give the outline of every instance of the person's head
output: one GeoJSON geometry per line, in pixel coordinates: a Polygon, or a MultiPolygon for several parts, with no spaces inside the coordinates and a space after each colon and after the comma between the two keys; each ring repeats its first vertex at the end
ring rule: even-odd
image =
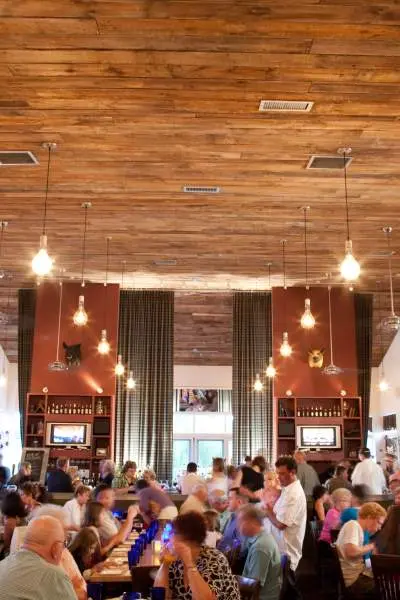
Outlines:
{"type": "Polygon", "coordinates": [[[371,454],[370,450],[366,447],[362,447],[364,448],[360,448],[358,452],[358,456],[360,461],[365,461],[363,460],[367,459],[371,458],[371,454]]]}
{"type": "Polygon", "coordinates": [[[344,488],[338,488],[332,492],[331,496],[334,507],[341,513],[345,508],[351,507],[352,495],[350,491],[344,488]]]}
{"type": "Polygon", "coordinates": [[[220,489],[216,489],[211,491],[209,495],[209,503],[211,508],[215,510],[219,513],[223,513],[227,508],[228,504],[228,500],[224,492],[220,489]]]}
{"type": "Polygon", "coordinates": [[[45,504],[35,509],[33,514],[35,518],[44,517],[51,517],[57,520],[60,524],[65,532],[69,529],[69,520],[67,515],[62,506],[51,504],[45,504]]]}
{"type": "Polygon", "coordinates": [[[75,491],[74,495],[79,505],[81,506],[85,505],[89,501],[91,493],[91,488],[82,484],[79,484],[75,490],[75,491]]]}
{"type": "Polygon", "coordinates": [[[46,489],[43,485],[29,481],[27,481],[21,485],[20,491],[20,495],[23,502],[25,506],[30,507],[34,506],[38,503],[46,502],[47,498],[47,494],[46,489]]]}
{"type": "Polygon", "coordinates": [[[218,512],[212,509],[205,511],[203,515],[204,518],[206,523],[206,527],[207,531],[214,532],[219,531],[218,514],[218,512]]]}
{"type": "Polygon", "coordinates": [[[145,479],[139,479],[136,483],[136,491],[140,492],[140,491],[145,489],[149,487],[149,482],[145,479]]]}
{"type": "Polygon", "coordinates": [[[22,548],[38,554],[45,561],[54,565],[59,565],[65,545],[65,532],[59,520],[51,516],[38,516],[31,521],[27,528],[22,548]]]}
{"type": "Polygon", "coordinates": [[[153,469],[145,469],[143,472],[143,479],[151,486],[153,486],[156,482],[157,481],[156,474],[153,469]]]}
{"type": "Polygon", "coordinates": [[[204,544],[207,532],[206,523],[202,515],[197,512],[192,511],[179,515],[175,519],[172,524],[173,528],[173,536],[177,541],[186,543],[188,545],[194,547],[199,547],[204,544]]]}
{"type": "Polygon", "coordinates": [[[392,474],[389,478],[389,482],[388,487],[393,494],[395,490],[400,487],[400,470],[398,470],[392,474]]]}
{"type": "Polygon", "coordinates": [[[56,463],[57,469],[67,472],[69,468],[70,464],[69,463],[69,459],[65,457],[61,457],[57,459],[56,463]]]}
{"type": "Polygon", "coordinates": [[[280,488],[280,485],[278,477],[276,471],[272,470],[267,470],[264,475],[264,488],[267,489],[276,488],[280,488]]]}
{"type": "Polygon", "coordinates": [[[225,472],[225,466],[224,459],[219,457],[215,457],[217,458],[213,458],[212,465],[212,471],[214,475],[223,475],[225,472]]]}
{"type": "Polygon", "coordinates": [[[267,465],[265,458],[260,455],[255,457],[252,461],[251,465],[254,470],[258,472],[263,473],[266,471],[267,465]]]}
{"type": "Polygon", "coordinates": [[[244,463],[245,465],[250,467],[252,464],[252,457],[250,455],[246,455],[244,458],[244,463]]]}
{"type": "Polygon", "coordinates": [[[335,469],[334,475],[336,478],[340,478],[346,480],[348,480],[348,471],[346,467],[342,465],[337,465],[335,469]]]}
{"type": "Polygon", "coordinates": [[[237,477],[238,473],[238,469],[233,465],[229,465],[228,467],[227,465],[226,472],[227,476],[232,482],[237,477]]]}
{"type": "Polygon", "coordinates": [[[287,456],[279,457],[275,464],[276,470],[279,480],[281,486],[284,487],[288,486],[296,480],[297,470],[297,464],[293,457],[287,456]]]}
{"type": "Polygon", "coordinates": [[[242,506],[238,512],[237,519],[237,524],[240,534],[246,537],[252,537],[258,534],[262,530],[263,526],[263,522],[264,516],[262,512],[257,508],[253,505],[249,504],[248,505],[242,506]]]}
{"type": "Polygon", "coordinates": [[[132,479],[136,476],[137,466],[135,462],[133,461],[126,461],[122,468],[122,474],[124,474],[127,478],[131,478],[132,479]]]}
{"type": "Polygon", "coordinates": [[[75,555],[79,553],[81,557],[89,563],[91,558],[96,553],[100,553],[100,548],[99,539],[94,530],[90,527],[84,527],[76,535],[71,543],[68,548],[71,554],[75,555]]]}
{"type": "Polygon", "coordinates": [[[19,469],[19,472],[21,476],[27,477],[31,475],[32,471],[31,463],[27,462],[22,462],[19,469]]]}
{"type": "Polygon", "coordinates": [[[105,507],[99,502],[93,501],[86,504],[85,512],[83,522],[83,526],[86,527],[95,526],[93,527],[99,528],[103,525],[105,516],[105,507]]]}
{"type": "Polygon", "coordinates": [[[227,507],[230,512],[235,513],[240,509],[240,507],[247,503],[247,497],[241,494],[240,493],[240,488],[236,487],[229,490],[228,497],[228,507],[227,507]]]}
{"type": "Polygon", "coordinates": [[[375,502],[366,502],[360,509],[358,515],[358,520],[363,530],[366,531],[372,535],[381,529],[383,523],[386,517],[387,513],[385,509],[379,504],[375,502]]]}
{"type": "Polygon", "coordinates": [[[206,484],[202,483],[199,483],[192,487],[192,495],[196,497],[200,502],[204,503],[207,501],[208,495],[208,490],[206,484]]]}
{"type": "Polygon", "coordinates": [[[353,486],[352,491],[352,496],[351,505],[354,507],[359,507],[363,505],[367,500],[368,496],[368,489],[366,485],[362,484],[358,484],[353,486]]]}
{"type": "Polygon", "coordinates": [[[329,495],[327,490],[324,486],[320,485],[316,485],[313,489],[312,496],[314,502],[316,502],[321,499],[323,503],[328,502],[329,498],[329,495]]]}
{"type": "Polygon", "coordinates": [[[299,450],[297,450],[294,454],[294,456],[293,456],[297,464],[303,464],[306,462],[306,458],[305,453],[299,450]]]}
{"type": "Polygon", "coordinates": [[[115,501],[115,494],[114,490],[110,487],[106,485],[99,485],[96,489],[95,497],[98,502],[103,505],[106,510],[110,510],[114,507],[115,501]]]}
{"type": "Polygon", "coordinates": [[[196,473],[197,471],[197,464],[194,462],[189,462],[187,465],[187,473],[196,473]]]}
{"type": "Polygon", "coordinates": [[[385,453],[385,454],[382,460],[382,467],[387,471],[391,473],[393,473],[395,464],[397,457],[393,454],[389,453],[385,453]]]}
{"type": "Polygon", "coordinates": [[[25,505],[19,493],[17,492],[8,492],[4,497],[2,501],[1,507],[1,511],[4,516],[11,518],[17,518],[24,519],[27,515],[25,505]]]}
{"type": "Polygon", "coordinates": [[[99,467],[99,471],[101,476],[104,477],[110,474],[114,476],[115,472],[115,463],[108,459],[106,459],[101,461],[99,467]]]}

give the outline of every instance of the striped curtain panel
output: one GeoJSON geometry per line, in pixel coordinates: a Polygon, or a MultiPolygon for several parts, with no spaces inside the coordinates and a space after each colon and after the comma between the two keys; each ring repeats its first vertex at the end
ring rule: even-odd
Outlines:
{"type": "Polygon", "coordinates": [[[122,378],[117,383],[115,454],[117,462],[121,464],[127,460],[135,460],[141,469],[149,466],[155,470],[159,479],[172,479],[172,435],[173,413],[173,338],[174,296],[173,292],[153,291],[120,291],[119,335],[118,353],[122,355],[128,374],[131,370],[136,383],[136,389],[130,392],[126,391],[126,379],[122,378]]]}
{"type": "Polygon", "coordinates": [[[21,436],[22,444],[24,440],[24,431],[25,409],[27,394],[30,390],[31,370],[35,320],[36,298],[36,289],[20,289],[18,292],[18,388],[21,436]]]}
{"type": "Polygon", "coordinates": [[[270,463],[273,456],[273,405],[272,386],[270,382],[266,380],[263,392],[254,392],[253,385],[257,372],[264,379],[264,372],[269,358],[272,354],[272,337],[271,294],[262,292],[250,293],[234,293],[233,304],[233,385],[232,402],[233,424],[233,463],[241,464],[245,455],[255,456],[261,452],[270,463]]]}
{"type": "Polygon", "coordinates": [[[358,393],[361,398],[363,419],[362,423],[364,438],[363,444],[366,445],[368,434],[368,423],[370,404],[370,388],[371,376],[372,354],[373,328],[373,294],[363,294],[356,293],[354,296],[356,337],[357,359],[358,365],[358,393]]]}

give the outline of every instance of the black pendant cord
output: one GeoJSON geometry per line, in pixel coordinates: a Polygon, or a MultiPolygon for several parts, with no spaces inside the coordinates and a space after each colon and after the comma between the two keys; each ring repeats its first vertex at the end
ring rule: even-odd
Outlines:
{"type": "Polygon", "coordinates": [[[282,240],[282,253],[283,273],[283,287],[285,291],[287,289],[286,278],[286,251],[285,253],[286,240],[282,240]]]}
{"type": "MultiPolygon", "coordinates": [[[[6,356],[6,354],[8,347],[8,336],[9,332],[7,324],[5,322],[4,327],[5,338],[4,347],[4,353],[6,356]]],[[[8,292],[6,308],[6,313],[8,317],[10,313],[10,295],[11,293],[9,288],[8,292]]]]}
{"type": "Polygon", "coordinates": [[[104,311],[103,320],[104,328],[106,329],[107,306],[107,299],[108,277],[109,267],[110,249],[110,245],[111,237],[107,237],[106,240],[106,266],[105,277],[104,286],[105,290],[104,299],[104,311]]]}
{"type": "Polygon", "coordinates": [[[307,291],[309,289],[308,280],[308,256],[307,235],[307,212],[308,208],[306,207],[302,210],[304,210],[304,240],[305,262],[305,281],[307,291]]]}
{"type": "Polygon", "coordinates": [[[349,217],[348,198],[347,183],[347,179],[346,158],[346,153],[344,150],[343,155],[343,159],[344,179],[345,199],[346,217],[347,239],[347,241],[350,241],[350,236],[349,217]]]}
{"type": "Polygon", "coordinates": [[[81,282],[81,286],[84,287],[85,285],[85,281],[84,276],[85,272],[86,250],[86,243],[87,223],[88,205],[84,205],[85,214],[84,219],[84,230],[83,234],[82,253],[82,263],[81,282]]]}
{"type": "Polygon", "coordinates": [[[388,255],[389,277],[390,290],[391,312],[392,316],[396,315],[395,314],[394,309],[394,301],[393,286],[392,265],[392,261],[391,236],[391,229],[387,228],[386,232],[387,238],[388,255]]]}
{"type": "Polygon", "coordinates": [[[126,265],[126,261],[122,261],[121,279],[121,290],[125,289],[124,288],[125,271],[126,265]]]}
{"type": "MultiPolygon", "coordinates": [[[[1,222],[0,242],[0,261],[1,261],[3,254],[3,243],[4,233],[6,225],[4,221],[1,222]]],[[[1,262],[0,264],[0,269],[1,267],[1,262]]]]}
{"type": "Polygon", "coordinates": [[[45,195],[44,210],[43,221],[42,234],[45,235],[46,233],[47,211],[48,194],[49,188],[50,167],[51,159],[51,155],[52,147],[50,143],[48,146],[48,156],[47,169],[46,184],[45,195]]]}
{"type": "Polygon", "coordinates": [[[59,296],[59,304],[58,325],[57,341],[56,358],[56,362],[59,362],[59,351],[60,343],[61,321],[62,308],[63,290],[63,282],[60,275],[59,284],[60,293],[59,296]]]}
{"type": "Polygon", "coordinates": [[[268,263],[268,289],[271,290],[271,263],[268,263]]]}

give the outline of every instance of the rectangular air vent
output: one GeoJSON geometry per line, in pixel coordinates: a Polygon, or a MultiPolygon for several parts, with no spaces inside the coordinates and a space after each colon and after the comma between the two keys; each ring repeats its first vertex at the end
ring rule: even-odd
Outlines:
{"type": "Polygon", "coordinates": [[[32,152],[28,151],[0,151],[0,166],[11,166],[30,165],[34,165],[39,164],[38,161],[32,152]]]}
{"type": "Polygon", "coordinates": [[[275,100],[261,100],[259,106],[259,112],[310,112],[313,106],[314,102],[302,101],[297,101],[275,100]]]}
{"type": "Polygon", "coordinates": [[[176,266],[177,264],[177,260],[175,259],[160,259],[158,260],[154,260],[153,263],[154,265],[159,266],[176,266]]]}
{"type": "MultiPolygon", "coordinates": [[[[306,169],[328,169],[341,170],[344,166],[344,162],[343,157],[339,155],[325,156],[312,155],[309,160],[307,164],[306,169]]],[[[352,160],[352,157],[346,155],[345,160],[345,164],[346,168],[349,166],[352,160]]]]}
{"type": "Polygon", "coordinates": [[[211,194],[216,194],[221,192],[220,187],[216,186],[200,186],[187,185],[183,186],[183,192],[186,193],[211,194]]]}

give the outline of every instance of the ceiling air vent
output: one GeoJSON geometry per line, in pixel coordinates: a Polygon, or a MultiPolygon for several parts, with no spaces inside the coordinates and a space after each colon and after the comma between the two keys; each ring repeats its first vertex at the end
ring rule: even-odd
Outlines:
{"type": "MultiPolygon", "coordinates": [[[[343,157],[339,155],[325,156],[312,155],[309,160],[307,164],[306,169],[327,169],[342,170],[344,165],[343,157]]],[[[345,160],[345,164],[347,168],[352,161],[352,157],[346,155],[345,160]]]]}
{"type": "Polygon", "coordinates": [[[211,194],[215,194],[220,193],[221,189],[217,186],[200,186],[187,185],[183,186],[183,192],[186,193],[211,194]]]}
{"type": "Polygon", "coordinates": [[[32,152],[28,151],[0,151],[0,166],[13,166],[30,165],[34,165],[38,164],[38,161],[32,152]]]}
{"type": "Polygon", "coordinates": [[[153,263],[156,266],[176,266],[177,264],[177,260],[175,259],[156,259],[158,260],[154,260],[153,263]]]}
{"type": "Polygon", "coordinates": [[[261,100],[259,106],[259,112],[310,112],[313,106],[314,102],[302,101],[297,101],[275,100],[261,100]]]}

